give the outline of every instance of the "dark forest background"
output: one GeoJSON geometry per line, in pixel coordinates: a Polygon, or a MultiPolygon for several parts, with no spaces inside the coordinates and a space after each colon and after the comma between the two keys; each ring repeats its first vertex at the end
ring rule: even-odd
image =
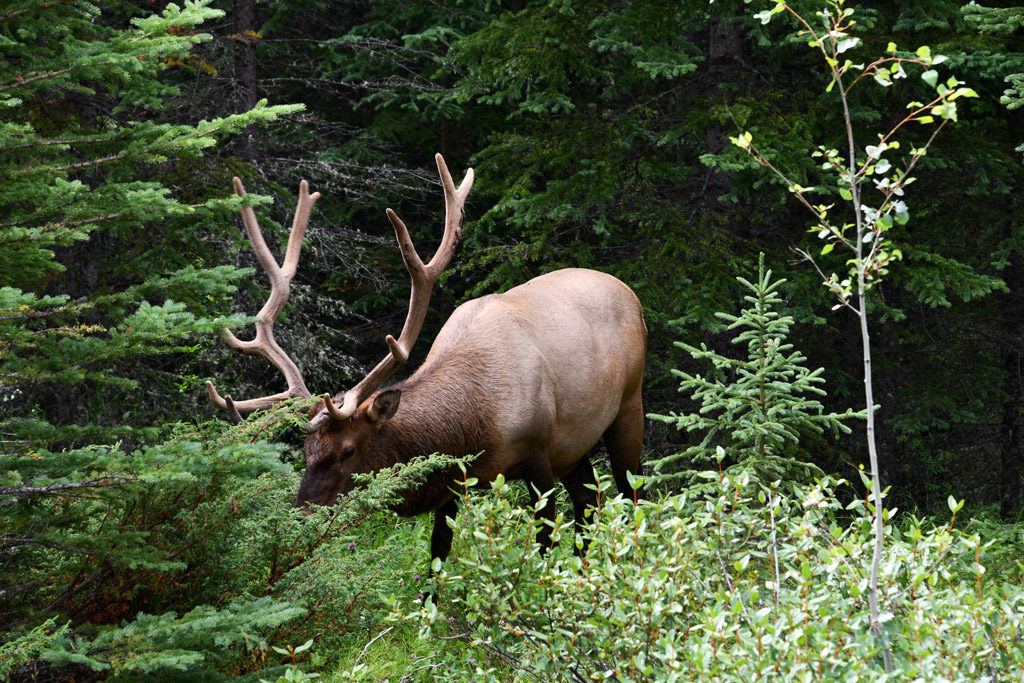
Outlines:
{"type": "MultiPolygon", "coordinates": [[[[821,250],[805,211],[771,175],[728,139],[750,130],[764,155],[804,186],[819,177],[810,149],[845,145],[841,114],[817,55],[794,37],[792,23],[762,24],[740,0],[599,2],[580,0],[413,2],[406,0],[238,0],[177,7],[161,1],[15,0],[0,9],[0,520],[0,624],[14,638],[64,638],[62,615],[94,646],[85,659],[130,637],[87,624],[116,624],[146,610],[181,625],[205,599],[185,592],[232,574],[242,586],[249,565],[221,503],[267,505],[234,489],[237,476],[281,492],[281,510],[300,465],[301,434],[286,410],[229,428],[205,396],[207,378],[240,399],[280,391],[284,383],[269,363],[230,352],[217,338],[218,318],[240,328],[264,301],[267,283],[244,239],[230,182],[235,174],[263,199],[257,211],[274,252],[281,255],[301,179],[320,193],[278,341],[298,362],[313,393],[345,390],[383,355],[385,335],[402,329],[409,286],[384,208],[397,210],[426,254],[440,238],[443,204],[432,155],[442,152],[457,182],[470,165],[478,178],[467,203],[464,241],[433,299],[425,328],[408,366],[418,366],[438,328],[459,303],[567,265],[603,269],[631,285],[643,304],[651,338],[644,394],[648,413],[693,410],[669,369],[707,372],[673,341],[733,352],[718,311],[737,312],[743,293],[734,278],[755,273],[759,253],[784,285],[785,310],[797,319],[789,340],[825,371],[828,411],[863,408],[860,340],[856,317],[833,308],[819,276],[793,249],[821,250]]],[[[965,499],[972,514],[1012,523],[1022,518],[1024,303],[1023,113],[1017,88],[1024,65],[1023,10],[982,8],[953,0],[857,3],[857,33],[867,60],[892,42],[909,51],[922,44],[949,58],[939,68],[978,91],[930,147],[907,194],[911,220],[891,235],[904,257],[870,294],[881,473],[892,506],[921,515],[946,514],[948,496],[965,499]]],[[[851,100],[861,148],[900,120],[905,102],[928,97],[926,84],[914,75],[890,88],[860,88],[851,100]]],[[[861,426],[846,437],[805,439],[790,454],[853,481],[867,458],[861,426]]],[[[301,553],[323,540],[275,541],[267,530],[252,545],[292,554],[260,578],[286,582],[301,553]]],[[[650,459],[680,451],[691,437],[650,420],[645,445],[650,459]]],[[[251,630],[279,628],[295,616],[285,602],[262,604],[251,630]]],[[[245,609],[222,602],[223,593],[205,596],[224,623],[237,624],[245,609]]],[[[67,653],[52,658],[55,667],[91,667],[67,653]]],[[[932,129],[921,125],[903,143],[924,144],[932,129]]],[[[821,260],[827,271],[845,269],[841,256],[821,260]]],[[[256,670],[256,661],[235,662],[235,672],[256,670]]],[[[789,3],[813,17],[814,1],[789,3]]]]}

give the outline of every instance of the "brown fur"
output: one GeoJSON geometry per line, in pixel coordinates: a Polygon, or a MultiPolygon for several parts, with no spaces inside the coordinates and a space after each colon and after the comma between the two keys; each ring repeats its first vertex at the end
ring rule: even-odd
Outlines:
{"type": "MultiPolygon", "coordinates": [[[[368,447],[366,461],[374,463],[374,469],[410,461],[417,456],[438,453],[461,457],[481,453],[493,449],[497,439],[492,407],[488,405],[484,389],[474,371],[475,365],[465,357],[452,358],[442,370],[431,374],[428,380],[417,378],[398,383],[388,388],[402,391],[402,405],[394,417],[381,425],[377,438],[368,447]]],[[[454,483],[460,472],[456,467],[436,471],[414,490],[406,493],[404,503],[395,510],[401,514],[414,515],[435,510],[451,499],[454,483]]]]}

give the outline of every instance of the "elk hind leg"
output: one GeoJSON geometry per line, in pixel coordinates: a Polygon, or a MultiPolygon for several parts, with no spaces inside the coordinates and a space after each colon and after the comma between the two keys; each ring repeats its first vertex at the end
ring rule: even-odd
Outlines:
{"type": "Polygon", "coordinates": [[[590,541],[584,534],[584,529],[588,522],[588,511],[596,506],[597,498],[596,490],[589,487],[597,487],[592,463],[588,453],[577,464],[561,481],[565,487],[573,504],[575,528],[577,537],[584,539],[582,545],[576,544],[575,553],[580,556],[584,553],[590,541]]]}
{"type": "Polygon", "coordinates": [[[633,491],[628,481],[627,474],[639,474],[644,428],[644,415],[641,395],[639,389],[633,395],[622,402],[619,413],[603,435],[603,439],[608,450],[613,474],[619,492],[628,497],[644,498],[643,488],[633,491]]]}
{"type": "MultiPolygon", "coordinates": [[[[554,488],[555,480],[546,454],[540,454],[532,466],[526,482],[532,505],[536,508],[542,494],[550,493],[554,488]]],[[[556,513],[556,504],[552,496],[548,496],[545,506],[535,514],[543,519],[537,535],[537,543],[541,546],[542,552],[546,552],[551,546],[551,535],[556,513]]]]}

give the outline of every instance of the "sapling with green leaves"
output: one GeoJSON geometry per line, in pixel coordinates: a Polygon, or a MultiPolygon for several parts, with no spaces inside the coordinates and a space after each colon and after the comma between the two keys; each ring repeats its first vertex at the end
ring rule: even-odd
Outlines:
{"type": "Polygon", "coordinates": [[[835,93],[840,102],[847,146],[842,150],[821,146],[811,155],[819,161],[825,177],[818,187],[802,187],[774,165],[756,145],[749,131],[729,139],[784,181],[788,189],[814,216],[813,231],[824,243],[820,251],[822,258],[838,248],[848,254],[845,273],[826,272],[816,257],[806,250],[797,251],[816,268],[837,301],[835,308],[848,308],[858,317],[861,331],[871,488],[874,510],[875,544],[869,593],[873,629],[881,641],[887,672],[892,669],[890,649],[883,636],[877,598],[878,575],[884,538],[883,504],[876,445],[867,293],[903,255],[889,234],[894,227],[907,224],[910,215],[904,199],[906,187],[914,181],[912,172],[944,126],[958,118],[958,100],[978,95],[953,76],[941,81],[937,66],[946,60],[925,46],[906,53],[890,41],[883,55],[869,62],[856,62],[850,57],[863,41],[852,33],[856,25],[855,11],[842,0],[829,0],[817,14],[817,23],[803,17],[789,2],[773,1],[771,7],[754,15],[767,25],[778,14],[789,14],[799,25],[797,36],[822,55],[829,71],[826,92],[835,93]],[[912,101],[906,105],[907,113],[889,130],[879,133],[871,145],[858,142],[849,96],[853,88],[870,80],[885,88],[907,77],[909,67],[922,68],[919,78],[934,92],[926,102],[912,101]],[[924,144],[902,148],[900,139],[911,125],[933,126],[924,144]],[[817,201],[812,195],[825,195],[824,201],[817,201]]]}
{"type": "Polygon", "coordinates": [[[715,352],[703,344],[698,348],[682,342],[675,343],[696,359],[709,361],[715,368],[707,377],[673,369],[672,373],[681,378],[680,392],[690,393],[701,405],[699,411],[692,413],[650,414],[651,418],[675,425],[680,430],[704,432],[701,441],[683,451],[651,462],[659,472],[651,480],[668,482],[693,477],[696,473],[678,470],[679,463],[707,462],[715,459],[716,448],[723,448],[731,462],[753,468],[766,480],[804,478],[822,474],[818,468],[791,455],[790,450],[798,444],[802,435],[826,431],[850,433],[844,419],[865,417],[863,412],[825,413],[823,404],[815,397],[826,395],[822,368],[812,370],[804,365],[807,358],[786,341],[794,319],[777,311],[783,303],[779,290],[787,280],[774,278],[760,254],[757,280],[752,282],[739,276],[737,280],[749,291],[743,298],[749,304],[737,316],[720,312],[715,315],[727,324],[726,330],[738,330],[732,343],[747,346],[746,358],[732,358],[715,352]]]}

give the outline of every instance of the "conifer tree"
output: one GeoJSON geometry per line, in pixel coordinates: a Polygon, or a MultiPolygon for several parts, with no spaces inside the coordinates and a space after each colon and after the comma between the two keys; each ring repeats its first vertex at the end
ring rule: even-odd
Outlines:
{"type": "Polygon", "coordinates": [[[192,46],[208,38],[195,27],[220,13],[206,0],[167,5],[161,13],[139,16],[134,2],[97,4],[80,0],[13,0],[0,9],[0,435],[0,678],[17,674],[24,663],[48,651],[49,661],[100,670],[154,672],[167,667],[181,670],[301,613],[295,606],[265,598],[199,606],[184,613],[143,614],[139,583],[146,574],[186,566],[170,551],[166,528],[158,533],[151,514],[173,519],[174,486],[203,481],[208,494],[227,478],[281,469],[279,447],[220,442],[211,456],[195,438],[171,434],[162,426],[168,412],[140,376],[155,357],[188,351],[197,336],[242,319],[214,320],[210,314],[234,288],[240,273],[229,267],[202,268],[193,233],[214,215],[234,212],[238,199],[185,200],[178,196],[182,181],[200,171],[203,152],[226,135],[299,108],[260,103],[245,113],[190,123],[165,120],[161,111],[179,95],[167,72],[190,62],[192,46]],[[177,248],[161,249],[164,235],[176,235],[177,248]]]}
{"type": "Polygon", "coordinates": [[[830,430],[836,434],[851,432],[843,420],[864,416],[864,412],[828,413],[817,397],[825,397],[823,368],[812,370],[805,365],[806,357],[787,340],[794,319],[777,311],[782,302],[779,290],[786,280],[774,280],[760,254],[758,278],[753,282],[741,277],[736,278],[748,292],[744,298],[748,305],[737,315],[720,312],[716,315],[737,333],[732,343],[747,346],[746,358],[735,358],[715,352],[703,344],[698,348],[682,342],[675,342],[695,359],[710,362],[712,366],[707,376],[672,370],[681,380],[679,391],[690,394],[701,405],[697,412],[649,416],[690,432],[702,433],[702,440],[681,452],[654,460],[650,463],[657,471],[653,481],[673,481],[686,478],[689,474],[682,466],[704,466],[721,448],[729,462],[751,468],[767,479],[795,479],[821,473],[817,467],[798,457],[800,438],[830,430]]]}

